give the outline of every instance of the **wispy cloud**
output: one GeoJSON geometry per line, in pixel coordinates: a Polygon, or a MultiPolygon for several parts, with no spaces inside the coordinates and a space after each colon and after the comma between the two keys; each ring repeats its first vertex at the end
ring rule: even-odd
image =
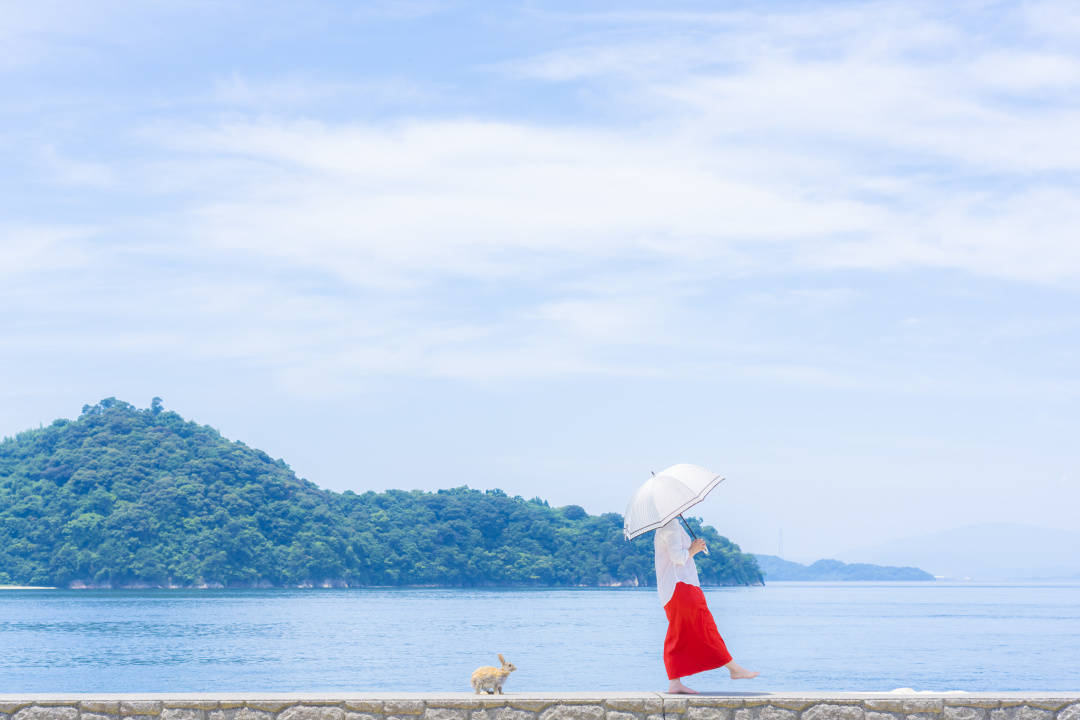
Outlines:
{"type": "Polygon", "coordinates": [[[49,182],[62,187],[87,188],[98,189],[111,187],[116,181],[115,173],[108,164],[71,158],[59,152],[54,145],[46,145],[40,149],[39,164],[49,182]]]}
{"type": "Polygon", "coordinates": [[[251,112],[270,112],[279,114],[285,111],[310,115],[320,105],[341,103],[343,98],[367,108],[401,108],[421,102],[432,102],[439,97],[431,88],[424,88],[406,78],[386,78],[361,82],[336,82],[301,76],[275,77],[271,79],[257,79],[233,73],[214,80],[212,91],[206,95],[174,100],[173,105],[193,104],[251,112]]]}
{"type": "MultiPolygon", "coordinates": [[[[40,277],[41,273],[48,273],[86,266],[89,260],[85,241],[94,236],[99,228],[57,225],[0,225],[0,276],[40,277]]],[[[15,281],[9,278],[9,289],[15,281]]]]}
{"type": "MultiPolygon", "coordinates": [[[[123,130],[140,152],[113,164],[76,159],[48,144],[39,153],[44,180],[58,188],[109,189],[120,202],[110,226],[111,250],[82,237],[66,256],[88,258],[101,270],[147,268],[163,281],[154,312],[172,318],[173,332],[153,335],[163,350],[242,359],[272,367],[297,387],[376,372],[462,378],[605,373],[730,373],[833,386],[864,382],[838,356],[756,330],[753,318],[767,327],[776,305],[717,294],[717,286],[744,278],[944,270],[1054,288],[1080,277],[1077,202],[1080,59],[1068,48],[1069,24],[1053,22],[1053,5],[995,9],[968,3],[948,12],[930,3],[871,3],[816,7],[778,6],[739,12],[564,14],[556,22],[584,30],[567,41],[478,70],[531,86],[581,88],[614,110],[600,119],[533,117],[512,111],[439,111],[440,94],[391,78],[340,81],[306,76],[213,72],[199,100],[155,104],[167,112],[123,130]],[[380,119],[322,118],[311,107],[359,92],[405,108],[380,119]],[[1015,29],[1007,38],[976,32],[985,14],[1001,10],[1015,29]],[[672,345],[680,337],[678,363],[655,363],[672,345]]],[[[10,254],[9,268],[47,267],[61,251],[57,241],[36,240],[10,254]]],[[[785,307],[848,308],[859,294],[841,286],[810,291],[785,307]]],[[[415,5],[419,17],[443,11],[438,4],[415,5]]],[[[128,328],[144,322],[143,307],[128,313],[128,328]]]]}

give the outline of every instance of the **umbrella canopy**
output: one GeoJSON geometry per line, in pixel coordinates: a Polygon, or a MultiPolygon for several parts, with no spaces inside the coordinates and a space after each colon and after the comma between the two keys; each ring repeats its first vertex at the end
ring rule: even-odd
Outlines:
{"type": "Polygon", "coordinates": [[[624,535],[628,541],[642,534],[660,527],[698,503],[715,487],[725,479],[703,467],[689,464],[676,464],[656,474],[642,485],[631,498],[624,514],[624,535]]]}

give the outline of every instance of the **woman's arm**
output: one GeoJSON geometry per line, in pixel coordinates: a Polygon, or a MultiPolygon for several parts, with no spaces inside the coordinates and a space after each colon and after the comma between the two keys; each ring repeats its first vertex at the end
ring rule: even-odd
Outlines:
{"type": "Polygon", "coordinates": [[[657,530],[657,539],[663,543],[664,549],[671,561],[678,566],[683,566],[692,556],[688,549],[681,546],[679,534],[677,528],[670,529],[665,526],[657,530]]]}

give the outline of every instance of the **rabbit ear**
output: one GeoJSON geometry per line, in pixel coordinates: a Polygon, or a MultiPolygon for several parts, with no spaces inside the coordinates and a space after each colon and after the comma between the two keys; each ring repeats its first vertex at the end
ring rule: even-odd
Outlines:
{"type": "Polygon", "coordinates": [[[502,665],[506,665],[507,664],[502,654],[498,654],[498,657],[502,665]]]}

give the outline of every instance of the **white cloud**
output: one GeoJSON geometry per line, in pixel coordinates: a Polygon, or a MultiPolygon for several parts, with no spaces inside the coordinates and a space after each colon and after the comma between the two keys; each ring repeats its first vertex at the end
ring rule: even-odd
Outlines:
{"type": "Polygon", "coordinates": [[[206,104],[214,107],[281,112],[285,108],[310,113],[314,104],[339,102],[346,98],[369,109],[398,106],[420,102],[431,102],[437,98],[432,90],[423,88],[406,78],[379,79],[362,82],[334,82],[300,75],[280,77],[269,79],[248,77],[235,72],[215,79],[211,92],[206,95],[180,99],[176,104],[206,104]]]}
{"type": "MultiPolygon", "coordinates": [[[[1062,284],[1080,277],[1075,173],[1080,167],[1077,57],[1022,37],[1007,43],[969,32],[983,11],[973,4],[949,15],[924,4],[878,3],[829,8],[705,14],[629,14],[575,18],[585,27],[603,22],[617,29],[498,66],[521,82],[580,83],[612,107],[616,121],[580,121],[567,113],[559,122],[479,113],[461,117],[421,112],[380,122],[312,120],[304,108],[340,93],[384,91],[388,86],[230,74],[212,84],[203,100],[223,112],[159,121],[139,134],[141,154],[121,169],[45,153],[56,185],[106,187],[125,194],[125,207],[154,202],[155,215],[137,212],[113,222],[113,234],[138,235],[139,255],[103,254],[83,237],[25,240],[7,255],[8,267],[44,269],[64,258],[91,259],[105,275],[119,265],[135,274],[158,261],[185,268],[200,281],[166,276],[152,298],[131,309],[123,288],[96,299],[129,325],[110,330],[117,347],[129,347],[131,327],[151,327],[151,318],[170,318],[172,331],[146,335],[158,350],[269,367],[285,385],[309,388],[380,373],[473,379],[601,373],[712,372],[834,387],[858,387],[862,382],[836,354],[805,347],[755,331],[753,320],[777,311],[764,301],[739,301],[746,320],[727,308],[698,308],[720,281],[773,274],[942,269],[1033,284],[1062,284]],[[321,292],[295,278],[310,276],[334,291],[321,292]],[[503,308],[477,300],[488,285],[503,308]]],[[[851,302],[851,291],[831,288],[768,301],[784,308],[836,310],[851,302]]],[[[1016,26],[1043,33],[1045,15],[1017,12],[1016,26]]]]}
{"type": "MultiPolygon", "coordinates": [[[[181,186],[202,188],[190,197],[190,233],[206,246],[330,272],[356,284],[387,288],[415,286],[446,277],[508,278],[540,268],[619,258],[704,265],[714,274],[782,268],[813,271],[834,268],[948,268],[1033,282],[1058,282],[1078,275],[1068,174],[1080,169],[1080,146],[1072,129],[1080,124],[1076,57],[1023,42],[1006,46],[967,30],[983,10],[973,5],[956,14],[939,13],[932,5],[880,3],[833,8],[704,14],[629,14],[606,18],[625,27],[610,41],[557,49],[505,66],[527,77],[559,81],[605,76],[618,84],[611,99],[636,119],[634,125],[553,126],[522,120],[416,118],[382,124],[275,119],[160,126],[154,137],[174,154],[173,166],[154,170],[181,186]],[[1018,102],[1027,92],[1044,98],[1037,103],[1018,102]]],[[[226,88],[231,100],[285,94],[289,105],[308,90],[302,84],[256,88],[235,77],[226,88]]]]}
{"type": "Polygon", "coordinates": [[[115,172],[108,164],[75,159],[62,154],[52,145],[45,145],[40,152],[40,166],[51,182],[64,187],[89,188],[95,189],[108,188],[116,183],[115,172]]]}
{"type": "Polygon", "coordinates": [[[558,256],[559,262],[638,255],[644,258],[718,259],[730,249],[760,243],[792,243],[868,231],[888,218],[879,207],[848,197],[804,197],[798,189],[753,177],[758,171],[745,156],[725,163],[725,151],[696,146],[686,138],[619,132],[571,131],[502,123],[434,121],[393,128],[329,127],[318,125],[243,125],[171,136],[181,147],[236,160],[224,174],[216,163],[196,183],[210,190],[198,200],[198,235],[216,247],[255,252],[324,269],[360,283],[383,284],[440,275],[507,276],[539,258],[558,256]],[[227,189],[214,179],[223,175],[230,179],[227,189]]]}
{"type": "Polygon", "coordinates": [[[100,231],[95,228],[71,226],[0,225],[0,276],[28,276],[43,272],[61,271],[85,266],[89,258],[87,247],[83,241],[100,231]]]}

